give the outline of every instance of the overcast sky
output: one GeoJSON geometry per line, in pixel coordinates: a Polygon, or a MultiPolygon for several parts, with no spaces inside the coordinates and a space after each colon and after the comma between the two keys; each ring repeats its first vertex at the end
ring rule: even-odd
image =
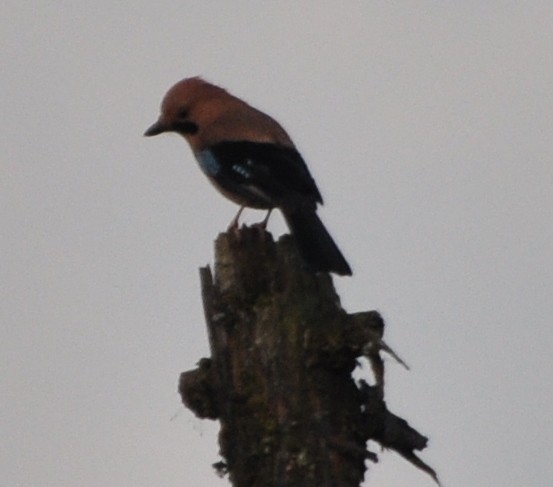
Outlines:
{"type": "MultiPolygon", "coordinates": [[[[412,366],[410,373],[388,359],[386,394],[389,408],[431,438],[422,457],[436,469],[446,487],[550,487],[553,483],[553,96],[553,2],[547,1],[372,2],[368,1],[98,1],[90,2],[4,0],[0,6],[1,115],[0,155],[0,314],[0,486],[13,487],[228,486],[210,467],[218,460],[217,423],[199,420],[181,407],[176,391],[178,376],[208,354],[197,268],[212,261],[212,242],[233,216],[237,208],[214,191],[196,166],[186,143],[175,135],[144,139],[142,132],[157,118],[160,100],[167,88],[180,78],[200,74],[274,116],[286,127],[303,154],[326,200],[320,214],[355,270],[353,278],[334,278],[346,311],[378,309],[386,319],[386,341],[412,366]]],[[[365,485],[384,487],[430,487],[433,481],[391,452],[381,452],[379,464],[370,466],[365,485]]],[[[273,216],[269,229],[277,235],[286,230],[280,215],[273,216]]],[[[261,216],[250,210],[245,219],[255,222],[261,216]]]]}

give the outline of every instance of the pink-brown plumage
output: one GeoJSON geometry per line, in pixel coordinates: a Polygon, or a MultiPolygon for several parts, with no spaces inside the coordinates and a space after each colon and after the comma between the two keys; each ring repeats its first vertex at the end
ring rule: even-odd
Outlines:
{"type": "Polygon", "coordinates": [[[187,118],[197,124],[199,128],[198,133],[185,135],[193,151],[197,152],[209,147],[220,141],[248,140],[256,142],[277,144],[288,147],[294,147],[293,142],[281,125],[268,115],[256,109],[240,99],[232,95],[222,88],[209,83],[198,77],[193,77],[182,80],[169,89],[162,102],[160,122],[168,125],[176,121],[183,110],[187,111],[187,118]]]}

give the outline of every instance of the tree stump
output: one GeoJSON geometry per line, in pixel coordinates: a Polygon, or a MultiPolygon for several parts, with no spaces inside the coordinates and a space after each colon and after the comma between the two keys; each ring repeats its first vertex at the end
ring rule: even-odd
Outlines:
{"type": "Polygon", "coordinates": [[[292,237],[284,236],[276,244],[270,234],[258,228],[245,228],[218,236],[215,247],[216,258],[214,275],[208,267],[200,269],[203,302],[212,356],[200,360],[197,369],[181,374],[179,390],[185,405],[201,418],[219,419],[221,426],[219,441],[223,461],[215,465],[222,472],[227,472],[234,487],[355,487],[363,481],[367,459],[376,460],[376,455],[367,451],[367,440],[372,439],[396,451],[437,479],[433,470],[416,457],[412,450],[425,448],[427,440],[404,421],[388,411],[383,398],[383,364],[380,358],[384,323],[377,311],[349,314],[343,310],[329,274],[315,274],[306,268],[298,254],[292,237]],[[362,355],[370,359],[375,376],[374,384],[355,383],[350,375],[362,355]]]}

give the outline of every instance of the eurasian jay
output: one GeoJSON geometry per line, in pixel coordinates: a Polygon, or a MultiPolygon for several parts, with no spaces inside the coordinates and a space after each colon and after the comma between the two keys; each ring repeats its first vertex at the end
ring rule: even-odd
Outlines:
{"type": "Polygon", "coordinates": [[[239,217],[244,207],[268,210],[267,218],[260,224],[264,227],[273,208],[280,208],[304,260],[313,271],[333,272],[340,275],[351,275],[351,268],[316,213],[317,204],[322,202],[322,197],[303,159],[287,133],[274,119],[224,90],[197,77],[182,80],[169,89],[161,104],[161,116],[145,133],[146,137],[168,132],[177,132],[187,140],[202,170],[214,186],[225,196],[239,205],[240,209],[229,228],[237,229],[239,217]]]}

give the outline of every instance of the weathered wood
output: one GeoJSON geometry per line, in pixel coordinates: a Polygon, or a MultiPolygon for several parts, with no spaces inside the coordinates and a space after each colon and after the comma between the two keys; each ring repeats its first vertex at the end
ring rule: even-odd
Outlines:
{"type": "Polygon", "coordinates": [[[182,374],[179,387],[184,403],[200,417],[220,419],[221,425],[219,440],[223,460],[217,468],[227,471],[234,487],[355,487],[363,480],[366,460],[376,458],[366,450],[366,441],[372,438],[389,448],[396,449],[412,462],[420,461],[413,453],[413,449],[425,448],[426,439],[408,426],[406,422],[389,413],[383,400],[383,366],[379,354],[384,324],[376,311],[348,315],[342,308],[329,274],[314,274],[304,267],[291,237],[285,236],[275,243],[269,234],[257,228],[243,228],[237,232],[218,235],[215,248],[216,258],[214,275],[208,267],[200,269],[203,302],[211,349],[211,358],[201,360],[197,369],[182,374]],[[370,359],[375,373],[375,385],[362,384],[360,389],[350,377],[359,357],[364,355],[370,359]]]}

